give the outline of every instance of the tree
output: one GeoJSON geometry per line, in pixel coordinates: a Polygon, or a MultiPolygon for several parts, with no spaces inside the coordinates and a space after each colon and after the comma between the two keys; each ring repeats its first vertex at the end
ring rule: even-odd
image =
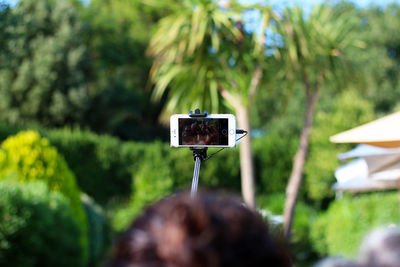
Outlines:
{"type": "Polygon", "coordinates": [[[302,180],[304,164],[306,160],[309,143],[309,137],[312,126],[312,121],[322,87],[333,89],[337,87],[343,87],[350,81],[349,74],[354,74],[348,59],[348,49],[356,45],[358,41],[352,34],[357,22],[344,10],[335,10],[326,4],[315,6],[308,16],[298,7],[288,8],[284,10],[283,16],[278,24],[276,29],[283,39],[282,47],[278,51],[284,62],[287,74],[287,79],[293,81],[300,80],[306,97],[305,106],[306,112],[303,126],[300,137],[300,144],[293,160],[293,165],[286,191],[286,197],[284,213],[284,232],[286,239],[290,241],[290,235],[295,205],[302,180]]]}
{"type": "Polygon", "coordinates": [[[80,37],[83,29],[74,9],[67,1],[35,0],[20,0],[18,5],[7,12],[0,11],[1,16],[8,15],[7,23],[2,34],[6,39],[2,45],[6,48],[0,52],[0,61],[2,65],[0,72],[0,119],[13,123],[22,122],[39,122],[46,125],[59,125],[80,122],[88,103],[87,83],[85,79],[88,69],[86,48],[80,37]]]}
{"type": "Polygon", "coordinates": [[[250,207],[255,208],[254,175],[250,133],[250,111],[258,90],[266,80],[265,70],[266,68],[265,33],[271,17],[271,8],[267,6],[247,6],[239,5],[234,0],[222,6],[218,1],[204,0],[193,1],[185,0],[176,12],[160,21],[159,26],[150,43],[148,51],[154,60],[150,78],[155,82],[154,99],[160,99],[167,94],[168,100],[165,114],[181,112],[185,113],[197,107],[215,112],[221,110],[221,102],[236,113],[239,127],[249,131],[249,138],[245,138],[241,143],[240,152],[242,187],[243,198],[250,207]],[[241,16],[242,12],[250,8],[255,8],[260,16],[261,34],[246,31],[241,16]]]}
{"type": "Polygon", "coordinates": [[[364,71],[366,78],[364,96],[374,103],[376,112],[382,114],[386,114],[394,109],[400,96],[400,78],[398,74],[400,70],[400,21],[399,17],[400,11],[400,5],[394,3],[389,5],[384,9],[381,7],[371,7],[366,10],[359,10],[360,21],[364,21],[359,32],[360,37],[366,44],[366,50],[353,55],[357,59],[358,67],[364,71]]]}
{"type": "Polygon", "coordinates": [[[93,68],[91,75],[90,91],[93,102],[87,117],[87,122],[93,131],[110,133],[124,139],[149,140],[162,136],[166,137],[169,133],[156,122],[163,102],[156,104],[150,101],[150,90],[145,90],[148,82],[148,75],[151,65],[151,60],[145,56],[145,51],[158,20],[162,17],[170,13],[170,7],[176,0],[154,3],[149,0],[133,0],[129,1],[121,0],[110,1],[106,0],[92,0],[88,6],[84,9],[83,16],[89,30],[86,39],[89,46],[89,53],[93,68]]]}
{"type": "MultiPolygon", "coordinates": [[[[5,51],[6,47],[5,40],[8,38],[7,33],[5,30],[8,23],[9,14],[10,10],[9,6],[4,2],[2,1],[0,1],[0,51],[5,51]]],[[[0,62],[0,68],[4,63],[5,62],[0,62]]]]}

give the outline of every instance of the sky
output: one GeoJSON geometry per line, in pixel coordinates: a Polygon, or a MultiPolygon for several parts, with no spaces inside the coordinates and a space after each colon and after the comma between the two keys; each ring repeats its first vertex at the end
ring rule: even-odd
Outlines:
{"type": "MultiPolygon", "coordinates": [[[[322,0],[270,0],[269,2],[274,5],[280,6],[284,6],[291,5],[294,3],[303,7],[308,8],[316,4],[324,2],[326,2],[322,0]]],[[[365,8],[371,5],[371,4],[381,6],[385,6],[389,4],[394,2],[396,3],[400,3],[400,1],[398,0],[368,0],[353,0],[348,2],[354,2],[358,7],[365,8]]],[[[255,0],[249,0],[251,1],[247,1],[245,2],[250,2],[255,0]]],[[[339,2],[337,1],[330,1],[333,2],[339,2]]]]}
{"type": "MultiPolygon", "coordinates": [[[[242,0],[242,2],[254,3],[255,2],[268,2],[279,7],[282,7],[295,4],[302,6],[306,9],[312,8],[311,7],[316,4],[324,2],[324,0],[271,0],[267,1],[259,0],[242,0]]],[[[370,6],[371,4],[380,6],[384,7],[389,4],[394,2],[400,4],[400,0],[353,0],[350,2],[354,2],[358,7],[360,7],[364,8],[370,6]]],[[[19,1],[17,0],[7,0],[3,1],[9,3],[13,6],[19,1]]],[[[83,2],[88,2],[91,0],[80,0],[83,2]]]]}
{"type": "MultiPolygon", "coordinates": [[[[295,5],[302,6],[305,11],[310,11],[313,6],[317,4],[325,2],[327,0],[239,0],[240,2],[245,3],[263,3],[265,2],[271,4],[276,7],[280,9],[289,6],[295,5]]],[[[374,6],[385,7],[389,4],[394,3],[400,4],[400,0],[345,0],[348,2],[354,2],[357,7],[362,8],[367,8],[372,5],[374,6]]],[[[329,0],[327,1],[333,3],[342,2],[339,0],[329,0]]]]}

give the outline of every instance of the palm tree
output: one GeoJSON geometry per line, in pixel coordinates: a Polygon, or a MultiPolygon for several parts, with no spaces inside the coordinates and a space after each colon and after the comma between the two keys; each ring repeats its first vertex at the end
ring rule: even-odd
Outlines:
{"type": "Polygon", "coordinates": [[[286,191],[286,199],[284,213],[284,234],[289,242],[295,205],[302,180],[303,168],[306,160],[309,143],[309,138],[315,109],[319,98],[320,92],[323,87],[333,87],[338,85],[344,87],[348,81],[349,74],[353,73],[349,59],[348,51],[350,47],[356,47],[358,42],[352,31],[356,25],[356,21],[343,10],[335,10],[327,4],[315,6],[309,15],[304,14],[303,10],[298,7],[284,9],[283,15],[276,27],[277,33],[282,36],[283,43],[278,53],[284,63],[286,72],[286,79],[290,81],[300,80],[306,96],[305,109],[305,118],[300,137],[300,144],[293,160],[293,165],[286,191]]]}
{"type": "MultiPolygon", "coordinates": [[[[155,59],[150,75],[152,80],[155,84],[153,99],[160,99],[167,94],[168,100],[166,107],[166,114],[179,111],[186,112],[196,107],[202,108],[206,107],[213,112],[218,112],[222,105],[231,109],[236,113],[239,127],[250,131],[250,117],[249,112],[257,92],[264,81],[265,61],[265,32],[271,16],[271,8],[267,6],[244,6],[232,1],[224,5],[212,0],[184,0],[180,9],[175,13],[161,20],[159,26],[150,43],[147,53],[155,59]],[[242,11],[248,8],[258,8],[261,20],[261,34],[249,33],[245,31],[241,17],[242,11]]],[[[254,173],[250,138],[244,138],[241,144],[240,151],[242,190],[242,194],[245,201],[250,207],[255,207],[254,173]]]]}

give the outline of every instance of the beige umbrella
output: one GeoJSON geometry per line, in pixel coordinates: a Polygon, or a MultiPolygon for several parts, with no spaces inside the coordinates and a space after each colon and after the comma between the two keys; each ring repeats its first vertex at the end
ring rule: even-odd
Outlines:
{"type": "MultiPolygon", "coordinates": [[[[330,141],[336,143],[352,143],[365,144],[387,148],[400,148],[400,111],[366,124],[357,127],[330,137],[330,141]]],[[[381,190],[399,188],[399,205],[400,203],[400,191],[399,187],[400,177],[398,170],[399,170],[399,159],[397,155],[392,155],[385,158],[379,159],[379,155],[376,156],[373,156],[368,160],[370,167],[368,178],[364,177],[354,177],[361,180],[356,180],[354,179],[352,184],[348,185],[343,183],[341,187],[339,183],[333,187],[337,190],[358,191],[364,191],[381,190]],[[390,175],[391,179],[384,179],[390,175]]],[[[350,178],[347,182],[352,182],[350,178]]]]}
{"type": "Polygon", "coordinates": [[[400,112],[397,112],[366,124],[357,127],[330,137],[330,141],[336,143],[360,143],[389,148],[400,147],[400,112]]]}

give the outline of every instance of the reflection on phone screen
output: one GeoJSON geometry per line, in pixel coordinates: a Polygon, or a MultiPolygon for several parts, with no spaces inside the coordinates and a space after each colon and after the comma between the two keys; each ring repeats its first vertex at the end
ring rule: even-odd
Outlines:
{"type": "Polygon", "coordinates": [[[224,118],[178,118],[179,130],[179,145],[228,145],[228,119],[224,118]]]}

